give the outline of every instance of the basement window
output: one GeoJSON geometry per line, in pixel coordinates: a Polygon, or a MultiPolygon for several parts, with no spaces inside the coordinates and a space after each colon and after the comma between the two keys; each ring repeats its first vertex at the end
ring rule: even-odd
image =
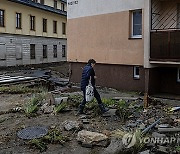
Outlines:
{"type": "Polygon", "coordinates": [[[178,68],[177,73],[177,82],[180,82],[180,68],[178,68]]]}
{"type": "Polygon", "coordinates": [[[139,66],[134,66],[133,69],[133,78],[136,79],[140,79],[140,71],[139,66]]]}

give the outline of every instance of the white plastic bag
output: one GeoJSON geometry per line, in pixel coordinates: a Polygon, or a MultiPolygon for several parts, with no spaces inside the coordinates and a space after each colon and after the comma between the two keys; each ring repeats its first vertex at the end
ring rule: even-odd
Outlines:
{"type": "Polygon", "coordinates": [[[91,83],[91,82],[90,80],[88,86],[86,86],[86,100],[87,102],[91,101],[94,97],[94,89],[91,83]]]}

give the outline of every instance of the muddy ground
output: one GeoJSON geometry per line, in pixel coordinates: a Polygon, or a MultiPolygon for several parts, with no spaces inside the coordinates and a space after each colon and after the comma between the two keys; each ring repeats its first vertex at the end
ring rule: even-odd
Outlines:
{"type": "MultiPolygon", "coordinates": [[[[48,154],[97,154],[101,152],[105,148],[96,146],[92,148],[87,148],[83,147],[78,143],[76,139],[77,135],[77,131],[65,131],[62,124],[66,120],[75,120],[80,122],[80,117],[76,115],[78,109],[75,107],[68,111],[67,112],[59,113],[55,115],[51,113],[47,114],[39,114],[33,117],[29,117],[23,112],[8,112],[15,107],[19,107],[23,108],[25,103],[29,100],[33,93],[17,94],[13,94],[1,93],[0,96],[0,154],[36,154],[41,152],[39,150],[29,145],[27,140],[23,140],[17,137],[17,132],[22,129],[27,127],[34,126],[41,126],[45,127],[49,129],[55,127],[62,131],[63,135],[69,136],[69,141],[63,145],[59,144],[48,144],[47,147],[48,147],[46,151],[41,153],[48,154]]],[[[90,124],[83,124],[84,129],[88,130],[102,133],[106,131],[112,131],[117,129],[121,129],[122,125],[122,121],[117,118],[115,119],[111,117],[110,118],[106,118],[101,115],[91,116],[95,113],[89,112],[90,120],[90,124]]],[[[138,98],[143,99],[143,96],[138,93],[134,92],[122,92],[112,89],[104,88],[100,88],[99,90],[101,97],[106,98],[120,97],[125,99],[132,98],[138,98]]],[[[49,69],[53,70],[57,77],[58,76],[68,78],[68,74],[69,64],[64,63],[64,64],[60,66],[56,66],[46,67],[43,69],[49,69]]],[[[169,103],[170,107],[179,105],[179,101],[175,100],[163,99],[161,98],[160,100],[166,103],[169,103]]],[[[4,69],[0,74],[6,74],[10,73],[11,74],[16,73],[19,71],[12,68],[6,71],[4,69]]],[[[61,92],[56,95],[60,96],[66,94],[67,95],[68,91],[64,93],[61,92]]],[[[78,89],[77,92],[81,93],[78,89]]],[[[62,88],[56,87],[58,89],[62,88]]]]}

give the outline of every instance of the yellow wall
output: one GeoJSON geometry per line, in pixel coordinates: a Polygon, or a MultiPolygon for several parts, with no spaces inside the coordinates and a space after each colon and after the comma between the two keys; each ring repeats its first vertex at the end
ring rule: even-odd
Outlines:
{"type": "Polygon", "coordinates": [[[140,39],[129,39],[130,33],[130,11],[123,11],[121,12],[98,15],[93,16],[76,18],[72,19],[68,19],[68,61],[77,62],[87,62],[88,59],[93,58],[99,63],[117,64],[138,65],[143,65],[144,61],[144,38],[140,39]]]}
{"type": "Polygon", "coordinates": [[[5,27],[0,27],[0,32],[14,34],[30,35],[43,36],[51,37],[66,38],[66,35],[62,35],[62,22],[65,22],[65,24],[67,20],[65,16],[57,15],[59,14],[52,13],[35,8],[30,7],[16,3],[10,2],[6,0],[1,0],[0,9],[1,9],[5,10],[5,27]],[[16,12],[21,13],[22,13],[22,28],[21,30],[17,29],[16,28],[16,12]],[[31,15],[35,16],[36,24],[35,23],[36,29],[35,31],[31,31],[30,28],[30,15],[31,15]],[[42,26],[42,22],[43,18],[46,18],[47,20],[47,33],[43,33],[42,26]],[[57,34],[54,34],[53,31],[53,20],[56,20],[57,22],[57,34]]]}

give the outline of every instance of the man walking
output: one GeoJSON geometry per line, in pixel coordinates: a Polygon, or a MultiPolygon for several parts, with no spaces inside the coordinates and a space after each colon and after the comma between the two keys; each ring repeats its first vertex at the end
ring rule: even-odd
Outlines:
{"type": "Polygon", "coordinates": [[[96,99],[100,108],[102,113],[106,112],[107,111],[109,110],[106,108],[105,107],[97,90],[96,91],[95,83],[96,75],[95,77],[95,72],[93,68],[95,66],[96,62],[94,59],[90,59],[88,62],[88,63],[84,68],[82,74],[81,85],[81,89],[83,92],[83,100],[79,107],[78,114],[82,114],[84,113],[83,110],[85,106],[86,102],[86,87],[88,84],[90,79],[91,81],[91,83],[94,89],[94,96],[96,99]]]}

